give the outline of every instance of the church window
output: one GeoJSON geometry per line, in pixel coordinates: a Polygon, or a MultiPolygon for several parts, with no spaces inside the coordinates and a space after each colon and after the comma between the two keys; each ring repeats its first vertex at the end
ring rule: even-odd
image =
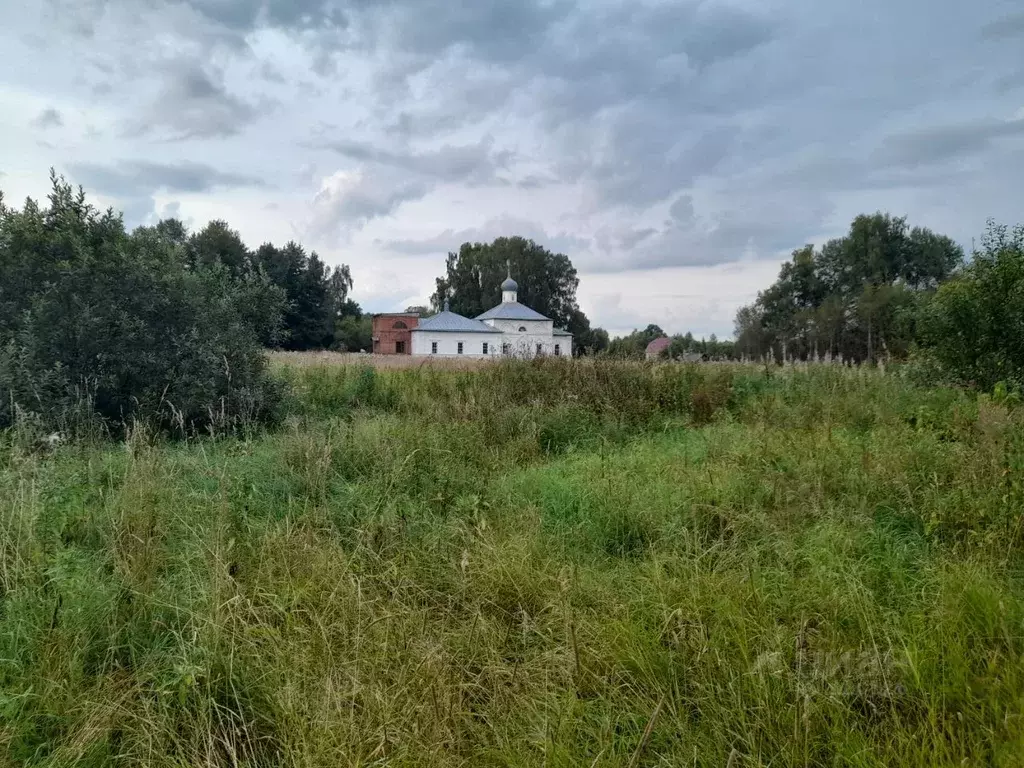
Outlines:
{"type": "Polygon", "coordinates": [[[560,356],[560,345],[555,343],[554,348],[554,355],[556,356],[560,356]]]}
{"type": "Polygon", "coordinates": [[[487,342],[483,342],[482,347],[482,352],[484,355],[488,354],[488,344],[487,342]]]}
{"type": "Polygon", "coordinates": [[[536,346],[536,354],[540,356],[543,352],[543,345],[539,343],[536,346]]]}
{"type": "Polygon", "coordinates": [[[436,341],[431,343],[431,353],[433,354],[437,354],[438,348],[438,344],[436,341]]]}
{"type": "Polygon", "coordinates": [[[463,341],[462,343],[461,341],[457,343],[457,353],[459,354],[463,354],[463,341]]]}
{"type": "Polygon", "coordinates": [[[522,326],[518,328],[519,332],[524,333],[528,330],[527,329],[525,326],[522,326]]]}
{"type": "Polygon", "coordinates": [[[511,350],[511,345],[508,343],[504,343],[502,346],[502,354],[507,355],[509,355],[511,350]]]}
{"type": "Polygon", "coordinates": [[[407,329],[408,327],[404,321],[398,320],[393,325],[393,329],[399,330],[402,329],[407,329]]]}

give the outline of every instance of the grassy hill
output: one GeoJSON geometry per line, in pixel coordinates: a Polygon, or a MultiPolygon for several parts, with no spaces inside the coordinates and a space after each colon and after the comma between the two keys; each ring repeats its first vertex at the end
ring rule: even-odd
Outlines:
{"type": "Polygon", "coordinates": [[[648,365],[547,360],[459,370],[277,364],[293,391],[288,424],[278,433],[171,443],[137,432],[122,443],[77,443],[42,451],[28,424],[4,435],[0,459],[0,745],[8,765],[289,766],[1019,765],[1024,751],[1024,592],[1021,577],[1024,495],[1024,417],[1004,405],[953,390],[918,388],[896,375],[821,366],[777,371],[751,367],[648,365]]]}

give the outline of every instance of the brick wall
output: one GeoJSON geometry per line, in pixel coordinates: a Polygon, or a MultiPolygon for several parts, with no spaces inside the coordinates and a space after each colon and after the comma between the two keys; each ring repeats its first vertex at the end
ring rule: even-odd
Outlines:
{"type": "Polygon", "coordinates": [[[411,330],[417,327],[419,316],[404,313],[374,315],[372,324],[373,352],[377,354],[411,354],[411,330]]]}

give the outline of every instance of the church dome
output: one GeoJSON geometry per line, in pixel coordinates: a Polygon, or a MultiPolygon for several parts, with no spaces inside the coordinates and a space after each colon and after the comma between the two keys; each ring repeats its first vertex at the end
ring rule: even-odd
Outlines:
{"type": "Polygon", "coordinates": [[[518,287],[517,283],[509,276],[501,285],[501,291],[517,291],[518,287]]]}

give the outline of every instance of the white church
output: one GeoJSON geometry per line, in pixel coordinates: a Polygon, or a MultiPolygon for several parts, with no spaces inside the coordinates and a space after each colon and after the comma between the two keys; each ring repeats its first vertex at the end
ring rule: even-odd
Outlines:
{"type": "Polygon", "coordinates": [[[571,357],[573,336],[570,332],[554,327],[554,321],[517,301],[518,285],[509,275],[501,286],[503,302],[473,319],[449,311],[448,300],[444,305],[444,311],[422,320],[411,331],[411,351],[413,355],[482,357],[505,356],[528,358],[547,355],[571,357]]]}

